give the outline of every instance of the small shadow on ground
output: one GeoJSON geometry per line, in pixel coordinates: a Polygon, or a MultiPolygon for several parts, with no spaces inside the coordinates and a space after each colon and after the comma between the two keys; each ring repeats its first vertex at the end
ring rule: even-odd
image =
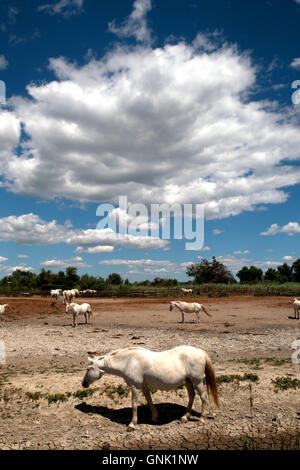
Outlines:
{"type": "MultiPolygon", "coordinates": [[[[149,424],[162,425],[167,424],[173,421],[180,420],[186,411],[186,408],[178,404],[163,403],[155,405],[159,416],[157,423],[152,423],[150,408],[146,405],[142,405],[138,407],[138,420],[139,424],[149,424]]],[[[99,414],[104,417],[109,419],[114,422],[127,425],[130,423],[132,416],[132,408],[126,408],[114,409],[102,406],[95,406],[89,405],[84,402],[75,406],[76,409],[84,413],[91,414],[99,414]]],[[[201,413],[193,411],[192,415],[195,419],[201,417],[201,413]]]]}
{"type": "Polygon", "coordinates": [[[292,316],[288,316],[288,319],[296,320],[296,319],[300,320],[297,318],[292,316]]]}

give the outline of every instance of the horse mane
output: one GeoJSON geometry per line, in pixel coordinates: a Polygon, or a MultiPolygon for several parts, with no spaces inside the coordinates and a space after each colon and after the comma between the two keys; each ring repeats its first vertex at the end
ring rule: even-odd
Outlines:
{"type": "Polygon", "coordinates": [[[146,349],[139,346],[132,346],[128,347],[122,348],[115,350],[114,350],[107,354],[106,356],[114,356],[120,353],[132,350],[137,350],[146,349]]]}

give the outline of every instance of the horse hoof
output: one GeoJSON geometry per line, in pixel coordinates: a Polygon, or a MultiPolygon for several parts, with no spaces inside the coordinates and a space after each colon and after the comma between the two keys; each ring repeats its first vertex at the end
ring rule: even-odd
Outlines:
{"type": "Polygon", "coordinates": [[[128,425],[127,430],[127,432],[131,432],[136,430],[135,429],[134,425],[130,425],[132,424],[128,425]]]}

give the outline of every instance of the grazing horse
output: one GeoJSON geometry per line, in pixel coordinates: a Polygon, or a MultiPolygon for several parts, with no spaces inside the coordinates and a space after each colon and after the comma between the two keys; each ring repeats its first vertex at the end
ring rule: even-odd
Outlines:
{"type": "Polygon", "coordinates": [[[293,303],[294,310],[294,314],[295,318],[299,319],[300,302],[300,300],[297,300],[295,297],[293,303]]]}
{"type": "Polygon", "coordinates": [[[182,323],[184,323],[184,313],[196,313],[198,321],[199,324],[200,320],[200,312],[203,311],[209,316],[213,316],[208,312],[207,312],[203,305],[204,304],[195,303],[191,303],[176,301],[171,301],[169,310],[172,311],[174,307],[176,307],[181,311],[182,317],[182,323]]]}
{"type": "Polygon", "coordinates": [[[88,353],[89,365],[82,381],[82,386],[86,388],[105,374],[110,374],[122,377],[131,389],[133,415],[127,430],[134,430],[138,422],[137,415],[137,406],[139,391],[143,392],[151,411],[153,423],[157,421],[158,417],[157,411],[153,404],[150,392],[151,387],[166,391],[176,389],[185,382],[188,391],[189,399],[186,413],[181,420],[190,420],[195,394],[195,390],[200,396],[202,404],[202,422],[207,401],[205,395],[203,383],[204,375],[206,378],[207,392],[212,395],[215,404],[219,407],[217,384],[213,365],[207,353],[199,348],[184,345],[160,352],[155,352],[139,347],[129,347],[117,350],[103,356],[98,356],[94,353],[88,353]]]}
{"type": "Polygon", "coordinates": [[[67,303],[66,306],[66,313],[72,313],[73,315],[73,327],[77,326],[78,324],[78,316],[81,314],[85,316],[85,323],[88,323],[88,318],[90,321],[90,316],[93,315],[90,304],[86,303],[81,304],[73,303],[67,303]]]}

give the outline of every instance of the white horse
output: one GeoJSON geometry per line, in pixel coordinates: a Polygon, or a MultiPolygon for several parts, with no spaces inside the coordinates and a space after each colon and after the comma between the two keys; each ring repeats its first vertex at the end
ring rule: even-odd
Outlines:
{"type": "Polygon", "coordinates": [[[61,295],[62,291],[62,289],[52,289],[50,292],[50,296],[51,298],[55,298],[57,300],[60,295],[61,295]]]}
{"type": "Polygon", "coordinates": [[[190,346],[179,346],[172,349],[160,352],[155,352],[139,347],[130,347],[117,350],[103,356],[98,356],[94,353],[88,353],[89,365],[82,381],[82,385],[85,389],[96,380],[101,378],[104,373],[122,377],[131,389],[133,414],[128,429],[133,430],[137,424],[137,406],[139,391],[143,392],[151,411],[153,423],[157,421],[158,415],[151,398],[150,389],[155,388],[166,391],[176,389],[185,382],[188,391],[189,399],[186,412],[182,420],[190,419],[193,404],[196,391],[200,396],[202,404],[201,420],[202,422],[207,402],[203,384],[204,375],[206,378],[207,392],[211,394],[216,405],[219,406],[215,372],[208,354],[203,350],[190,346]]]}
{"type": "Polygon", "coordinates": [[[184,293],[193,293],[193,290],[191,289],[181,288],[181,291],[184,293]]]}
{"type": "Polygon", "coordinates": [[[295,318],[299,319],[300,302],[300,300],[299,300],[295,298],[294,299],[293,303],[294,311],[295,318]]]}
{"type": "Polygon", "coordinates": [[[79,296],[79,291],[77,289],[73,289],[71,290],[65,290],[63,291],[64,303],[66,304],[72,302],[73,298],[77,295],[79,296]]]}
{"type": "Polygon", "coordinates": [[[86,303],[81,304],[73,303],[67,303],[65,312],[68,313],[72,313],[73,315],[73,327],[74,327],[78,325],[78,316],[81,314],[85,316],[85,323],[88,323],[88,318],[90,321],[90,316],[93,315],[90,304],[86,303]]]}
{"type": "Polygon", "coordinates": [[[182,323],[184,323],[184,313],[196,313],[198,321],[199,324],[200,320],[200,312],[204,310],[205,315],[212,316],[209,312],[208,313],[203,305],[204,304],[195,303],[191,303],[176,301],[171,301],[169,310],[172,311],[174,307],[176,307],[181,311],[182,317],[182,323]]]}
{"type": "Polygon", "coordinates": [[[2,316],[5,312],[6,308],[10,306],[7,304],[2,304],[4,305],[0,305],[0,322],[2,322],[2,316]]]}

